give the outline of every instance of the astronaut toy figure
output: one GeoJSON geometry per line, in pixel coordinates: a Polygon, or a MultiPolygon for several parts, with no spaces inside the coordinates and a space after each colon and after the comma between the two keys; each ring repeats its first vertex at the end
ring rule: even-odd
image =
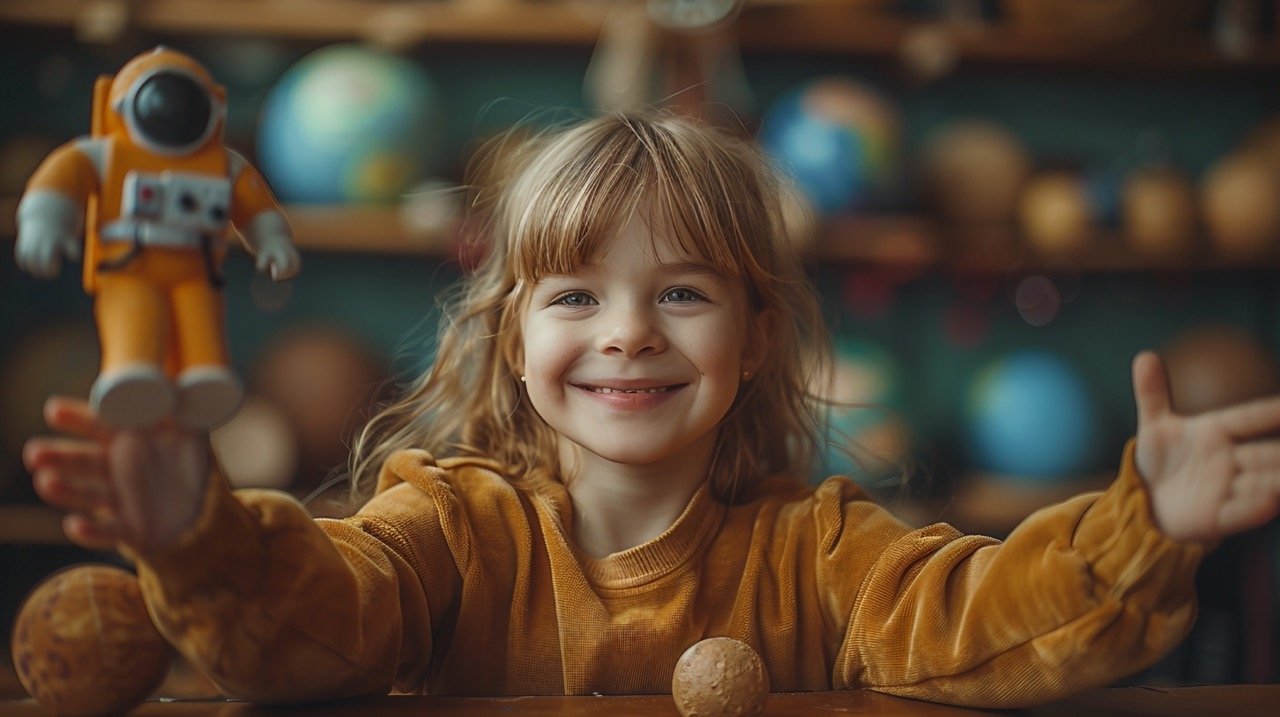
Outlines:
{"type": "Polygon", "coordinates": [[[83,232],[84,288],[93,297],[102,354],[101,368],[90,392],[90,404],[106,423],[122,427],[148,426],[172,414],[182,426],[210,429],[234,416],[243,395],[242,384],[230,368],[225,335],[220,270],[232,226],[239,231],[259,270],[268,270],[277,282],[293,277],[301,265],[287,221],[258,170],[222,144],[226,93],[200,64],[183,54],[161,46],[126,63],[115,77],[103,76],[95,82],[91,134],[57,148],[34,173],[18,206],[16,256],[19,268],[46,279],[58,275],[63,257],[79,258],[83,232]]]}

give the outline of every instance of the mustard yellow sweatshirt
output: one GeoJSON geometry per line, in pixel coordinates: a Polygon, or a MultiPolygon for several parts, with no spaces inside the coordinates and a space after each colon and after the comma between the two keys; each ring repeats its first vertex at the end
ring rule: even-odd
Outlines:
{"type": "Polygon", "coordinates": [[[398,453],[383,468],[376,496],[356,515],[346,520],[313,520],[293,498],[278,492],[246,490],[233,494],[213,480],[198,524],[170,549],[138,564],[151,615],[169,640],[229,694],[263,702],[291,702],[392,691],[467,695],[669,693],[673,668],[683,649],[706,636],[731,636],[751,644],[764,659],[774,691],[868,688],[892,694],[965,705],[1015,706],[1039,703],[1114,680],[1151,664],[1183,637],[1195,618],[1194,573],[1204,550],[1166,539],[1153,524],[1144,485],[1134,467],[1131,444],[1116,482],[1104,493],[1081,496],[1030,516],[1005,542],[962,534],[943,524],[913,530],[896,520],[847,480],[833,477],[814,489],[782,481],[766,482],[751,503],[726,508],[702,488],[667,532],[647,543],[602,559],[587,558],[573,548],[570,497],[560,484],[512,485],[492,462],[476,459],[435,460],[423,450],[398,453]]]}

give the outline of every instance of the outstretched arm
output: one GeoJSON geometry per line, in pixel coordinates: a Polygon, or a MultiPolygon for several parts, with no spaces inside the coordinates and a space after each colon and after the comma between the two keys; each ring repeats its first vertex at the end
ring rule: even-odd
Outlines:
{"type": "Polygon", "coordinates": [[[1153,518],[1163,533],[1176,540],[1212,543],[1271,521],[1280,511],[1280,421],[1280,395],[1194,416],[1183,416],[1174,412],[1163,363],[1154,353],[1144,352],[1133,361],[1134,392],[1139,413],[1135,462],[1150,492],[1153,518]]]}
{"type": "Polygon", "coordinates": [[[398,498],[389,491],[370,503],[368,512],[344,521],[313,521],[293,497],[273,491],[239,491],[234,497],[219,478],[209,476],[207,435],[166,426],[136,431],[115,431],[100,422],[83,402],[52,398],[45,409],[50,425],[67,436],[32,439],[24,453],[38,492],[47,502],[69,511],[65,531],[74,542],[95,549],[120,549],[138,559],[139,577],[150,612],[165,637],[231,695],[260,701],[287,702],[385,692],[396,682],[407,689],[422,679],[429,661],[432,642],[432,605],[448,604],[456,577],[451,564],[415,561],[411,542],[396,527],[405,514],[424,515],[435,506],[405,486],[398,498]]]}

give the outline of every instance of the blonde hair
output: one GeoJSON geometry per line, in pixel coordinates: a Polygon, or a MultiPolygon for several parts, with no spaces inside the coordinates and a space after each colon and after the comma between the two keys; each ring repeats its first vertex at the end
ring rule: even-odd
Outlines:
{"type": "Polygon", "coordinates": [[[650,223],[663,222],[684,249],[743,282],[751,310],[769,315],[768,347],[752,381],[744,382],[721,425],[709,476],[715,496],[730,504],[750,494],[751,482],[769,474],[787,474],[803,481],[816,463],[819,431],[815,376],[830,376],[830,352],[819,306],[784,216],[785,187],[780,175],[752,144],[676,115],[647,113],[606,115],[516,142],[509,136],[498,141],[478,167],[500,177],[480,187],[472,208],[488,253],[477,270],[465,279],[443,310],[434,365],[399,398],[376,414],[354,442],[351,464],[353,496],[367,491],[387,457],[404,448],[424,448],[436,454],[480,456],[501,461],[513,480],[558,476],[556,436],[525,397],[515,366],[522,365],[520,320],[529,290],[542,276],[570,273],[588,260],[639,207],[650,223]]]}

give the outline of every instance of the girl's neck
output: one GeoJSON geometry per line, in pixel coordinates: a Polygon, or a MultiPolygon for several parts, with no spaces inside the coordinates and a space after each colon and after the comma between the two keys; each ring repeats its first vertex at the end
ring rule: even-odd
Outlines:
{"type": "Polygon", "coordinates": [[[573,538],[576,545],[587,556],[597,559],[632,548],[656,538],[673,525],[707,477],[718,431],[711,431],[686,450],[656,463],[644,465],[628,465],[609,461],[561,438],[560,449],[561,475],[568,476],[567,489],[573,504],[573,538]]]}

